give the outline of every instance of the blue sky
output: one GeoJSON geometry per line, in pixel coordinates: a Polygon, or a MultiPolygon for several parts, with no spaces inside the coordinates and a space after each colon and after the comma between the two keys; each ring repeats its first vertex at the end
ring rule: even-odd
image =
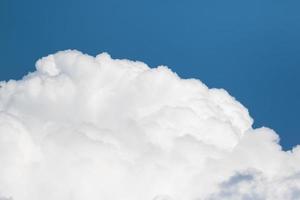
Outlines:
{"type": "Polygon", "coordinates": [[[168,66],[182,77],[187,78],[198,78],[210,87],[224,88],[228,91],[247,107],[255,121],[255,127],[266,126],[273,128],[281,137],[281,143],[286,150],[300,142],[299,112],[300,80],[300,22],[300,2],[295,0],[253,0],[249,1],[231,0],[196,0],[192,1],[166,0],[153,0],[149,1],[135,0],[120,1],[112,0],[75,0],[71,1],[57,0],[46,1],[36,0],[19,1],[11,0],[0,0],[0,80],[18,79],[28,72],[34,70],[34,62],[42,56],[64,49],[77,49],[86,53],[94,55],[104,51],[108,52],[115,58],[126,58],[143,61],[153,67],[162,64],[168,66]]]}

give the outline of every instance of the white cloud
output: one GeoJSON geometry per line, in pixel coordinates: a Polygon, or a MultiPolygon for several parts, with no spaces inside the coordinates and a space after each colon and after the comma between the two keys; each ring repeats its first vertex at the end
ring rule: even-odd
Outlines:
{"type": "Polygon", "coordinates": [[[181,79],[166,67],[149,68],[145,63],[126,60],[117,60],[104,53],[94,57],[83,54],[77,51],[62,51],[39,60],[36,65],[38,70],[17,81],[1,82],[0,95],[0,199],[27,200],[121,200],[213,200],[217,199],[244,200],[256,199],[273,200],[295,200],[300,198],[300,148],[296,146],[293,150],[286,152],[281,150],[276,133],[267,128],[252,129],[252,120],[245,108],[224,90],[207,88],[201,81],[193,79],[181,79]]]}

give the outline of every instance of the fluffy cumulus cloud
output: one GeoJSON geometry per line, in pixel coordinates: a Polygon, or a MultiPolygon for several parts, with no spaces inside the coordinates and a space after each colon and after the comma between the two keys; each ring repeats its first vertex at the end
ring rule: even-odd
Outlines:
{"type": "Polygon", "coordinates": [[[149,68],[145,63],[133,61],[113,59],[106,53],[93,57],[77,51],[63,51],[37,60],[36,71],[28,74],[21,80],[12,80],[0,83],[0,200],[185,200],[293,200],[300,199],[300,146],[288,151],[283,151],[278,143],[279,137],[273,130],[266,128],[252,129],[252,119],[246,109],[223,89],[210,89],[200,81],[195,79],[182,79],[166,67],[149,68]]]}

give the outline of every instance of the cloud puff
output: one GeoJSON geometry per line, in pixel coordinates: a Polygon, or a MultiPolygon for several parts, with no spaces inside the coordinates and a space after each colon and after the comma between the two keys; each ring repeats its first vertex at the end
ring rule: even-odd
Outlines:
{"type": "Polygon", "coordinates": [[[132,61],[113,59],[106,53],[93,57],[77,51],[62,51],[39,60],[36,64],[36,71],[17,81],[0,82],[0,199],[27,200],[151,200],[213,200],[217,199],[244,200],[295,200],[300,198],[300,148],[296,147],[290,151],[284,152],[278,143],[278,135],[269,128],[252,129],[252,119],[246,109],[223,89],[210,89],[197,79],[182,79],[166,67],[149,68],[145,63],[132,61]]]}

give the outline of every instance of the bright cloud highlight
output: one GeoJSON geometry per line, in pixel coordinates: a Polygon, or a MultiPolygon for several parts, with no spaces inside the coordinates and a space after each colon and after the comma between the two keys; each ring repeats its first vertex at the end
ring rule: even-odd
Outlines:
{"type": "Polygon", "coordinates": [[[135,61],[112,59],[106,52],[95,57],[69,50],[50,55],[36,62],[36,71],[27,75],[21,80],[13,80],[0,83],[0,199],[27,200],[203,200],[300,200],[300,148],[296,147],[290,151],[283,151],[278,143],[279,137],[273,130],[266,128],[252,129],[253,121],[246,109],[223,89],[210,89],[197,79],[182,79],[166,67],[149,68],[145,63],[135,61]]]}

